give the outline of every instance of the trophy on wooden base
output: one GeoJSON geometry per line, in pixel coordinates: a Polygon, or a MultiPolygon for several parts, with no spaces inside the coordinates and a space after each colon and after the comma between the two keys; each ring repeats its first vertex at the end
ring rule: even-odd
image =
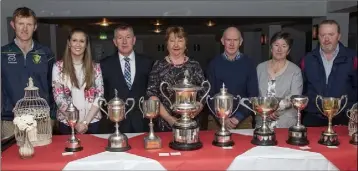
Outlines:
{"type": "Polygon", "coordinates": [[[201,87],[197,86],[190,83],[189,78],[189,73],[187,69],[184,74],[184,79],[177,84],[173,86],[166,82],[162,82],[160,85],[160,90],[163,95],[169,102],[172,110],[176,113],[181,114],[181,118],[176,122],[174,124],[172,128],[173,130],[173,141],[169,143],[170,148],[177,150],[181,150],[185,151],[201,149],[202,143],[199,138],[199,130],[200,128],[196,121],[191,119],[200,113],[198,111],[203,100],[209,92],[211,87],[209,82],[207,81],[202,82],[201,87]],[[175,101],[173,105],[171,100],[167,97],[163,91],[163,87],[166,83],[167,89],[175,91],[175,101]],[[197,92],[203,89],[205,84],[209,86],[199,103],[196,100],[197,92]]]}
{"type": "Polygon", "coordinates": [[[216,132],[215,135],[214,141],[211,143],[216,146],[223,147],[233,146],[234,142],[231,138],[231,132],[225,128],[225,119],[232,116],[237,110],[239,107],[239,103],[238,103],[236,108],[233,112],[233,99],[241,101],[241,97],[238,95],[235,97],[229,93],[227,91],[227,87],[226,89],[224,83],[223,86],[220,90],[220,92],[213,97],[211,99],[209,95],[208,95],[206,99],[208,107],[213,114],[220,119],[221,125],[221,129],[216,132]],[[214,98],[214,111],[211,109],[209,100],[213,100],[214,98]]]}
{"type": "Polygon", "coordinates": [[[347,95],[344,95],[340,97],[342,98],[327,97],[323,97],[319,95],[317,95],[316,100],[316,105],[319,111],[328,118],[328,127],[326,131],[322,132],[320,139],[317,143],[328,146],[338,146],[340,143],[338,139],[338,134],[333,130],[332,123],[332,119],[342,111],[345,107],[348,101],[347,95]],[[322,103],[322,107],[323,111],[321,109],[318,104],[318,99],[320,99],[322,103]],[[341,108],[341,101],[346,98],[345,104],[341,108]]]}
{"type": "Polygon", "coordinates": [[[290,97],[291,102],[294,108],[297,109],[297,117],[298,117],[296,125],[291,126],[289,129],[289,131],[288,140],[286,141],[288,144],[302,146],[307,145],[309,144],[309,140],[307,138],[307,128],[303,125],[301,123],[301,110],[303,110],[307,105],[309,100],[307,96],[299,95],[294,95],[290,97]]]}
{"type": "Polygon", "coordinates": [[[158,149],[162,148],[162,142],[159,136],[155,135],[154,132],[154,128],[153,119],[157,117],[159,114],[160,104],[159,100],[155,100],[147,99],[149,100],[144,100],[144,97],[141,97],[139,101],[139,108],[143,114],[144,117],[149,119],[150,121],[149,126],[150,130],[148,135],[144,137],[144,148],[149,150],[150,149],[158,149]]]}

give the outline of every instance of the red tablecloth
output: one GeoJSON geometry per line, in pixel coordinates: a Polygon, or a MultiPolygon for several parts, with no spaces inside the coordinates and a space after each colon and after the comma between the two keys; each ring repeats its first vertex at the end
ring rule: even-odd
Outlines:
{"type": "Polygon", "coordinates": [[[69,162],[92,155],[103,152],[107,143],[107,139],[98,138],[91,135],[76,135],[80,140],[83,147],[83,150],[74,154],[75,155],[62,156],[65,147],[65,143],[69,137],[68,135],[66,136],[63,135],[59,136],[53,136],[52,143],[46,146],[35,147],[35,153],[33,158],[29,159],[21,159],[18,152],[19,147],[15,144],[2,153],[2,164],[1,168],[5,171],[10,170],[37,170],[35,171],[44,170],[48,171],[53,170],[62,170],[69,162]]]}
{"type": "MultiPolygon", "coordinates": [[[[195,151],[183,151],[180,156],[163,157],[159,157],[158,152],[168,153],[177,152],[167,147],[172,137],[171,132],[160,133],[156,133],[162,138],[163,148],[156,150],[144,150],[143,139],[145,134],[128,139],[132,149],[126,152],[133,154],[157,160],[163,167],[169,170],[226,170],[235,157],[249,150],[255,146],[250,143],[252,136],[233,134],[232,138],[236,142],[232,150],[227,150],[217,147],[211,145],[214,135],[214,131],[202,131],[200,134],[201,141],[203,142],[203,148],[195,151]]],[[[33,158],[24,160],[19,158],[18,151],[18,146],[14,145],[2,153],[2,170],[61,170],[70,162],[76,160],[102,152],[107,144],[107,139],[99,138],[89,135],[77,135],[81,140],[84,150],[69,156],[61,156],[68,136],[53,136],[53,142],[49,145],[35,148],[35,155],[33,158]]],[[[353,145],[349,144],[348,127],[333,127],[339,135],[339,139],[341,143],[338,148],[329,148],[317,143],[321,132],[327,128],[308,128],[308,137],[310,141],[309,147],[309,151],[320,153],[324,156],[340,170],[357,170],[357,147],[353,145]]],[[[288,133],[288,129],[276,129],[276,133],[278,141],[278,146],[300,150],[300,147],[289,145],[285,143],[288,133]]]]}

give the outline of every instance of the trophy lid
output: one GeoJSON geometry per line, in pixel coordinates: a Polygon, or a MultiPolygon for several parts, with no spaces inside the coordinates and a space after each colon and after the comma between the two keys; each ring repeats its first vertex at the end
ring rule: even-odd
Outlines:
{"type": "Polygon", "coordinates": [[[115,93],[115,97],[109,101],[109,104],[113,106],[114,105],[125,105],[124,101],[118,97],[118,91],[115,89],[114,88],[115,93]]]}
{"type": "Polygon", "coordinates": [[[35,86],[34,85],[32,77],[29,77],[28,81],[29,80],[27,87],[23,90],[27,91],[26,90],[28,91],[31,90],[39,90],[39,88],[35,86]]]}
{"type": "Polygon", "coordinates": [[[66,112],[76,112],[77,110],[77,109],[74,105],[72,101],[72,99],[66,110],[66,112]]]}
{"type": "Polygon", "coordinates": [[[234,97],[232,94],[228,93],[227,88],[225,88],[225,84],[223,82],[222,88],[221,88],[219,93],[217,93],[214,97],[214,99],[233,99],[234,97]]]}
{"type": "Polygon", "coordinates": [[[172,87],[173,90],[186,91],[196,91],[201,89],[201,87],[191,84],[189,80],[189,71],[187,70],[185,70],[184,75],[184,79],[180,80],[179,83],[173,86],[172,87]]]}

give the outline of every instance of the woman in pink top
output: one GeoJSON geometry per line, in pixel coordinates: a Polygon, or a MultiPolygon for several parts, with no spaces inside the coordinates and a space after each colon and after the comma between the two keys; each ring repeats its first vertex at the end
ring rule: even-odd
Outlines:
{"type": "Polygon", "coordinates": [[[99,120],[101,119],[101,115],[98,104],[98,99],[103,96],[103,80],[100,65],[92,61],[90,45],[88,34],[86,34],[82,29],[75,29],[70,32],[67,43],[63,59],[56,62],[53,68],[52,75],[52,83],[54,98],[58,108],[57,118],[60,122],[59,129],[62,134],[70,134],[70,129],[67,124],[65,117],[68,104],[71,100],[79,111],[79,120],[75,128],[78,133],[89,133],[91,134],[98,133],[99,120]]]}

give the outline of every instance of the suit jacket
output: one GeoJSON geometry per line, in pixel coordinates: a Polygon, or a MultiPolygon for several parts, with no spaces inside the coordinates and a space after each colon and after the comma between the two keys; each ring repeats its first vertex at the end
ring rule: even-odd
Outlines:
{"type": "MultiPolygon", "coordinates": [[[[148,119],[143,118],[143,115],[139,109],[139,102],[138,102],[141,97],[146,95],[146,92],[149,74],[152,68],[153,62],[150,58],[139,54],[135,53],[135,65],[136,70],[134,80],[130,91],[127,86],[122,70],[118,53],[116,53],[111,56],[107,57],[100,61],[102,71],[104,87],[104,98],[108,101],[114,98],[115,92],[114,94],[115,88],[118,92],[118,97],[125,102],[127,98],[134,98],[135,102],[134,108],[127,114],[124,120],[119,123],[120,127],[120,131],[123,133],[131,133],[146,132],[149,130],[148,123],[149,123],[148,119]]],[[[105,115],[100,122],[100,133],[113,133],[115,129],[114,128],[114,123],[108,119],[105,115]]],[[[128,105],[126,105],[126,111],[132,106],[131,102],[128,102],[128,105]]],[[[102,107],[107,108],[107,105],[102,107]]]]}

